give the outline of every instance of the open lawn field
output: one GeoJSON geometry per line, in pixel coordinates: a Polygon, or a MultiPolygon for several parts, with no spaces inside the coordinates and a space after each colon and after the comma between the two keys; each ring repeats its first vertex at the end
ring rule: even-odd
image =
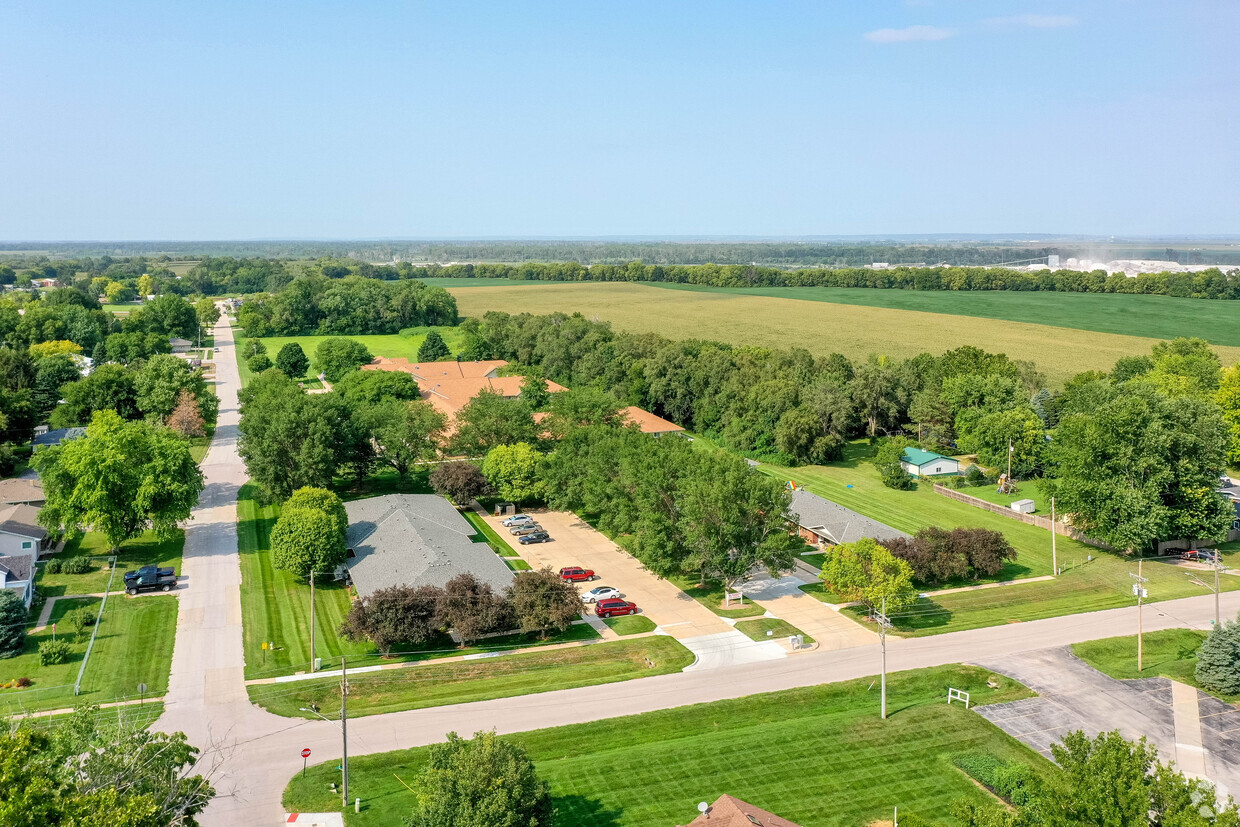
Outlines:
{"type": "MultiPolygon", "coordinates": [[[[802,347],[819,356],[838,351],[855,360],[875,353],[903,359],[924,351],[938,353],[966,344],[1034,361],[1054,385],[1089,369],[1109,370],[1120,356],[1148,353],[1153,343],[1148,337],[1054,327],[1056,313],[1041,312],[1032,323],[910,310],[732,293],[677,290],[627,283],[520,283],[514,286],[478,287],[450,287],[463,316],[480,316],[489,310],[543,314],[558,311],[611,321],[617,330],[655,332],[669,337],[713,339],[740,345],[756,345],[775,348],[802,347]]],[[[1205,313],[1240,313],[1230,302],[1191,301],[1205,313]]],[[[1012,294],[993,294],[996,299],[1032,295],[1054,300],[1080,298],[1074,294],[1012,294]]],[[[1240,347],[1215,347],[1227,365],[1240,360],[1240,347]]],[[[1196,334],[1200,325],[1185,329],[1159,328],[1173,333],[1196,334]]],[[[1163,297],[1096,296],[1098,300],[1163,297]]],[[[938,298],[941,294],[908,292],[909,296],[938,298]]],[[[941,297],[966,298],[977,294],[951,293],[941,297]]],[[[875,295],[900,292],[874,290],[875,295]]],[[[1120,329],[1141,330],[1126,324],[1120,329]]]]}
{"type": "MultiPolygon", "coordinates": [[[[484,700],[630,680],[680,671],[694,661],[694,654],[670,637],[657,636],[476,660],[435,663],[349,677],[349,715],[353,717],[484,700]]],[[[315,717],[299,710],[316,707],[329,716],[339,708],[339,678],[284,684],[266,684],[249,686],[250,700],[273,713],[289,717],[315,717]]],[[[581,623],[573,628],[576,634],[597,634],[581,623]]]]}
{"type": "Polygon", "coordinates": [[[83,678],[81,696],[73,696],[73,684],[79,672],[90,635],[88,629],[78,641],[63,622],[65,615],[81,606],[93,613],[98,612],[100,600],[96,598],[56,601],[50,621],[61,625],[55,636],[71,642],[69,658],[64,664],[44,667],[39,663],[38,644],[53,637],[52,628],[28,635],[22,655],[0,661],[0,684],[22,677],[30,678],[35,683],[28,689],[0,689],[0,715],[18,714],[24,711],[73,707],[80,702],[101,703],[138,697],[138,683],[147,683],[147,696],[161,696],[167,689],[177,618],[177,598],[172,596],[143,596],[135,598],[113,595],[109,599],[100,622],[96,642],[83,678]]]}
{"type": "MultiPolygon", "coordinates": [[[[81,574],[47,573],[44,566],[39,567],[36,582],[36,592],[45,597],[57,597],[65,595],[102,593],[109,583],[108,542],[101,533],[88,532],[81,536],[69,540],[58,557],[62,559],[72,556],[83,555],[92,557],[92,570],[81,574]]],[[[123,572],[147,565],[170,566],[180,572],[184,535],[183,531],[178,530],[174,539],[161,542],[153,532],[145,532],[139,537],[122,544],[117,554],[116,575],[111,584],[111,591],[123,592],[123,572]]]]}
{"type": "MultiPolygon", "coordinates": [[[[920,600],[915,606],[892,616],[900,632],[930,634],[1133,605],[1128,572],[1136,570],[1136,561],[1062,536],[1057,539],[1058,561],[1063,573],[1054,580],[954,593],[920,600]]],[[[930,485],[919,483],[914,491],[899,491],[883,486],[873,466],[865,458],[865,443],[855,442],[846,447],[846,460],[832,465],[788,468],[763,463],[758,470],[784,480],[791,480],[824,497],[912,535],[922,527],[980,527],[1001,531],[1019,554],[993,581],[1051,575],[1051,539],[1049,531],[935,494],[930,485]]],[[[1189,581],[1183,569],[1167,561],[1150,561],[1145,567],[1151,601],[1200,595],[1207,592],[1189,581]]],[[[1223,581],[1224,590],[1240,589],[1240,577],[1226,576],[1223,581]]],[[[1224,555],[1234,565],[1240,553],[1224,545],[1224,555]]],[[[694,442],[708,448],[708,441],[699,438],[694,442]]]]}
{"type": "MultiPolygon", "coordinates": [[[[942,703],[949,685],[974,692],[975,703],[987,704],[1028,697],[1031,693],[1006,678],[995,675],[1000,689],[989,689],[985,670],[958,666],[889,675],[889,719],[880,721],[871,678],[506,736],[526,747],[541,778],[549,781],[559,823],[600,827],[659,827],[687,823],[697,816],[696,803],[728,793],[801,824],[819,827],[861,827],[891,816],[893,805],[906,814],[951,821],[950,804],[961,797],[980,803],[993,799],[951,763],[956,755],[981,753],[1028,764],[1039,774],[1055,772],[1053,766],[970,710],[942,703]]],[[[348,827],[374,827],[399,823],[411,810],[418,781],[428,751],[413,748],[350,760],[350,795],[362,798],[361,813],[345,812],[348,827]]],[[[291,811],[339,811],[341,802],[328,791],[330,782],[339,780],[339,762],[332,760],[294,778],[284,792],[284,806],[291,811]]]]}
{"type": "MultiPolygon", "coordinates": [[[[346,336],[364,344],[373,355],[392,358],[401,357],[413,360],[426,336],[432,329],[439,332],[448,346],[455,351],[462,346],[461,335],[457,327],[423,327],[409,329],[398,334],[346,336]]],[[[317,365],[313,364],[318,344],[324,339],[333,337],[312,335],[291,337],[265,337],[261,339],[266,346],[268,355],[274,361],[281,348],[289,342],[298,342],[313,365],[308,376],[317,376],[317,365]]],[[[251,375],[245,360],[238,358],[238,364],[243,385],[248,383],[251,375]]],[[[239,355],[245,338],[244,332],[235,334],[235,342],[239,355]]]]}

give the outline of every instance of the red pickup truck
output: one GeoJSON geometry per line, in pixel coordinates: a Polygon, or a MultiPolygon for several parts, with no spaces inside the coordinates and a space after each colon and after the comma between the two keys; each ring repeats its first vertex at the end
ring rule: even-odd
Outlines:
{"type": "Polygon", "coordinates": [[[564,567],[559,570],[559,576],[566,581],[573,582],[590,581],[596,579],[595,573],[591,570],[585,569],[581,567],[564,567]]]}

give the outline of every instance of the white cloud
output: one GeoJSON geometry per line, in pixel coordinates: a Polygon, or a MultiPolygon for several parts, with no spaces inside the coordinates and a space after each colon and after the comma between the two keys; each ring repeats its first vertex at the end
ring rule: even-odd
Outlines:
{"type": "Polygon", "coordinates": [[[864,35],[865,39],[871,42],[884,44],[895,43],[926,41],[939,41],[952,37],[957,33],[954,29],[923,25],[915,25],[900,29],[885,28],[869,32],[864,35]]]}
{"type": "Polygon", "coordinates": [[[1054,29],[1071,27],[1077,24],[1077,19],[1070,15],[1052,15],[1025,14],[1013,16],[992,18],[983,21],[985,25],[998,28],[1019,28],[1054,29]]]}

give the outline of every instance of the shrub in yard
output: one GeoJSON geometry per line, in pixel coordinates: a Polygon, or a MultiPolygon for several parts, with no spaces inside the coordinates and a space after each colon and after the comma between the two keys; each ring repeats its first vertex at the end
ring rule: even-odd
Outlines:
{"type": "Polygon", "coordinates": [[[80,607],[67,615],[65,621],[67,628],[73,632],[76,640],[80,641],[88,629],[94,626],[97,616],[89,607],[80,607]]]}
{"type": "Polygon", "coordinates": [[[41,666],[48,666],[62,664],[68,659],[69,651],[69,643],[63,639],[45,640],[39,643],[38,651],[41,666]]]}
{"type": "Polygon", "coordinates": [[[50,574],[61,573],[61,560],[58,558],[51,558],[45,565],[45,573],[50,574]]]}
{"type": "Polygon", "coordinates": [[[913,444],[910,440],[902,437],[884,439],[877,449],[872,461],[884,485],[897,490],[909,490],[913,488],[914,484],[912,477],[900,464],[901,457],[905,448],[913,444]]]}
{"type": "Polygon", "coordinates": [[[5,443],[0,446],[0,476],[7,477],[13,475],[18,463],[18,456],[12,444],[5,443]]]}
{"type": "Polygon", "coordinates": [[[1195,670],[1195,676],[1198,682],[1208,690],[1224,694],[1240,694],[1240,618],[1234,621],[1226,621],[1211,631],[1197,652],[1197,664],[1195,670]]]}
{"type": "Polygon", "coordinates": [[[272,563],[276,568],[294,571],[303,578],[312,571],[322,573],[332,572],[345,561],[345,533],[347,526],[347,518],[340,500],[334,493],[321,488],[305,487],[296,491],[284,505],[271,534],[272,563]]]}
{"type": "Polygon", "coordinates": [[[883,543],[896,557],[906,561],[912,567],[914,578],[923,584],[934,585],[968,577],[993,576],[1001,571],[1005,563],[1016,559],[1016,552],[1001,532],[978,528],[957,528],[949,531],[936,527],[928,527],[920,530],[914,538],[896,538],[883,543]]]}
{"type": "Polygon", "coordinates": [[[272,362],[269,356],[265,353],[258,353],[251,357],[247,361],[247,366],[252,373],[257,374],[267,370],[272,367],[272,362]]]}
{"type": "Polygon", "coordinates": [[[448,827],[452,825],[500,825],[504,827],[547,827],[553,824],[554,811],[547,782],[538,778],[534,764],[522,747],[497,737],[494,732],[476,732],[472,740],[461,739],[455,732],[449,733],[447,743],[430,746],[427,766],[419,779],[416,809],[406,823],[410,827],[448,827]]]}
{"type": "Polygon", "coordinates": [[[539,632],[544,639],[549,630],[566,631],[582,611],[581,599],[576,587],[561,578],[550,567],[535,571],[531,571],[520,574],[508,590],[507,598],[522,632],[539,632]]]}
{"type": "Polygon", "coordinates": [[[34,683],[31,679],[27,677],[18,677],[15,682],[16,687],[23,688],[29,687],[34,683]]]}
{"type": "Polygon", "coordinates": [[[25,636],[26,610],[22,600],[14,590],[0,590],[0,658],[8,658],[20,654],[24,646],[25,636]]]}
{"type": "Polygon", "coordinates": [[[474,464],[462,461],[437,464],[429,476],[429,483],[435,492],[450,499],[458,506],[467,507],[470,501],[493,492],[490,484],[480,469],[474,464]]]}
{"type": "Polygon", "coordinates": [[[970,487],[979,487],[988,484],[988,478],[982,469],[976,465],[971,465],[960,479],[964,480],[970,487]]]}
{"type": "Polygon", "coordinates": [[[378,590],[369,596],[358,599],[352,605],[339,632],[353,641],[370,640],[385,655],[389,654],[393,646],[398,643],[419,644],[429,641],[438,633],[442,625],[437,618],[438,605],[444,590],[434,586],[413,587],[402,585],[378,590]]]}
{"type": "Polygon", "coordinates": [[[92,571],[92,565],[90,559],[84,556],[72,556],[64,559],[60,561],[60,572],[67,574],[83,574],[92,571]]]}
{"type": "Polygon", "coordinates": [[[437,616],[442,624],[456,633],[464,646],[471,643],[483,635],[512,628],[512,615],[510,607],[501,595],[495,594],[490,584],[480,581],[472,573],[462,573],[448,581],[440,598],[436,611],[437,616]]]}

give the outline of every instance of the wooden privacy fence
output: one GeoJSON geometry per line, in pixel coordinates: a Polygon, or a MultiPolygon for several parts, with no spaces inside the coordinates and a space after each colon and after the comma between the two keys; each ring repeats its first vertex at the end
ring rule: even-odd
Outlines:
{"type": "MultiPolygon", "coordinates": [[[[1052,521],[1048,517],[1032,514],[1026,514],[1014,511],[1008,507],[989,502],[974,496],[935,483],[933,489],[935,493],[1013,519],[1048,530],[1052,530],[1052,521]]],[[[1101,548],[1111,548],[1104,543],[1088,536],[1060,521],[1055,521],[1053,529],[1056,533],[1101,548]]]]}

